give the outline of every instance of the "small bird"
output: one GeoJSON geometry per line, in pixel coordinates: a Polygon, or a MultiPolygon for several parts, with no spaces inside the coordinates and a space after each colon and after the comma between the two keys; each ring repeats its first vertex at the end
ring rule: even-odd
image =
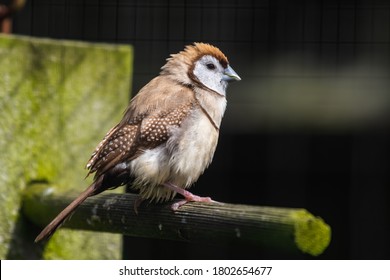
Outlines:
{"type": "Polygon", "coordinates": [[[93,183],[47,225],[34,241],[37,242],[50,236],[83,201],[108,189],[131,183],[132,188],[139,191],[140,199],[161,202],[172,200],[177,192],[185,198],[171,206],[174,211],[189,201],[212,202],[209,197],[199,197],[186,190],[195,182],[208,166],[212,160],[217,144],[221,122],[226,106],[226,90],[229,82],[242,80],[231,67],[226,56],[216,47],[203,43],[195,43],[186,47],[183,51],[172,55],[168,58],[159,75],[146,84],[130,102],[121,121],[109,131],[96,148],[87,164],[88,174],[95,173],[93,183]]]}

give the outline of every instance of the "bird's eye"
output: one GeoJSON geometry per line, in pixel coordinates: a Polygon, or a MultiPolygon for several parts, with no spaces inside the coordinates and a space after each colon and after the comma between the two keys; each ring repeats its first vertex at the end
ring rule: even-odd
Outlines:
{"type": "Polygon", "coordinates": [[[214,70],[215,69],[215,65],[213,63],[209,63],[206,65],[209,70],[214,70]]]}

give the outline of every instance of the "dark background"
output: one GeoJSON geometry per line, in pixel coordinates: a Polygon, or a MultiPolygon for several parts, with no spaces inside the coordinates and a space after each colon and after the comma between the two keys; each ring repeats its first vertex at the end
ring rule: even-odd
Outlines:
{"type": "MultiPolygon", "coordinates": [[[[65,0],[29,0],[23,10],[14,17],[13,30],[15,34],[96,42],[131,44],[135,50],[133,94],[158,73],[168,55],[182,50],[185,45],[195,41],[209,42],[218,46],[229,58],[231,64],[243,81],[231,85],[228,91],[228,107],[222,126],[220,141],[212,164],[192,189],[195,194],[210,196],[219,201],[247,204],[305,208],[324,219],[332,228],[332,242],[320,259],[385,259],[390,257],[389,248],[390,225],[389,218],[390,148],[389,126],[390,6],[389,1],[275,1],[209,0],[205,1],[65,0]]],[[[297,258],[311,258],[304,255],[286,255],[266,250],[261,252],[228,244],[224,247],[212,247],[155,240],[136,239],[125,237],[123,258],[146,259],[218,258],[222,259],[297,258]]]]}

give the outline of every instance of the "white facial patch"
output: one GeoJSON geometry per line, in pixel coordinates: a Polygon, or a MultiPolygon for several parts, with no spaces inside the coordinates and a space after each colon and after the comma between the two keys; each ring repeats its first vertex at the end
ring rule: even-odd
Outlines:
{"type": "Polygon", "coordinates": [[[193,72],[196,77],[203,85],[212,90],[224,96],[226,95],[227,82],[223,80],[224,73],[224,69],[216,58],[210,55],[206,55],[202,57],[197,61],[196,60],[195,66],[193,72]]]}

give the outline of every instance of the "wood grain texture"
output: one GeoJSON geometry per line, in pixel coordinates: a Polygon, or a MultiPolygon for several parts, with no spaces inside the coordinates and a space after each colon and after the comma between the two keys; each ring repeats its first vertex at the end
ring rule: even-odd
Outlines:
{"type": "MultiPolygon", "coordinates": [[[[186,242],[220,245],[230,243],[241,244],[249,249],[261,250],[261,248],[272,248],[283,251],[302,252],[312,255],[319,255],[325,250],[330,241],[330,228],[320,217],[315,217],[304,209],[300,209],[254,206],[223,203],[188,203],[175,212],[170,209],[171,203],[157,204],[142,203],[138,210],[138,216],[134,211],[134,204],[139,196],[131,194],[120,194],[108,193],[89,198],[81,205],[63,227],[75,229],[117,233],[131,236],[175,240],[186,242]]],[[[71,195],[64,195],[48,194],[47,188],[40,186],[40,188],[31,187],[27,190],[24,201],[24,212],[30,220],[39,225],[44,225],[48,222],[75,197],[71,195]]]]}

